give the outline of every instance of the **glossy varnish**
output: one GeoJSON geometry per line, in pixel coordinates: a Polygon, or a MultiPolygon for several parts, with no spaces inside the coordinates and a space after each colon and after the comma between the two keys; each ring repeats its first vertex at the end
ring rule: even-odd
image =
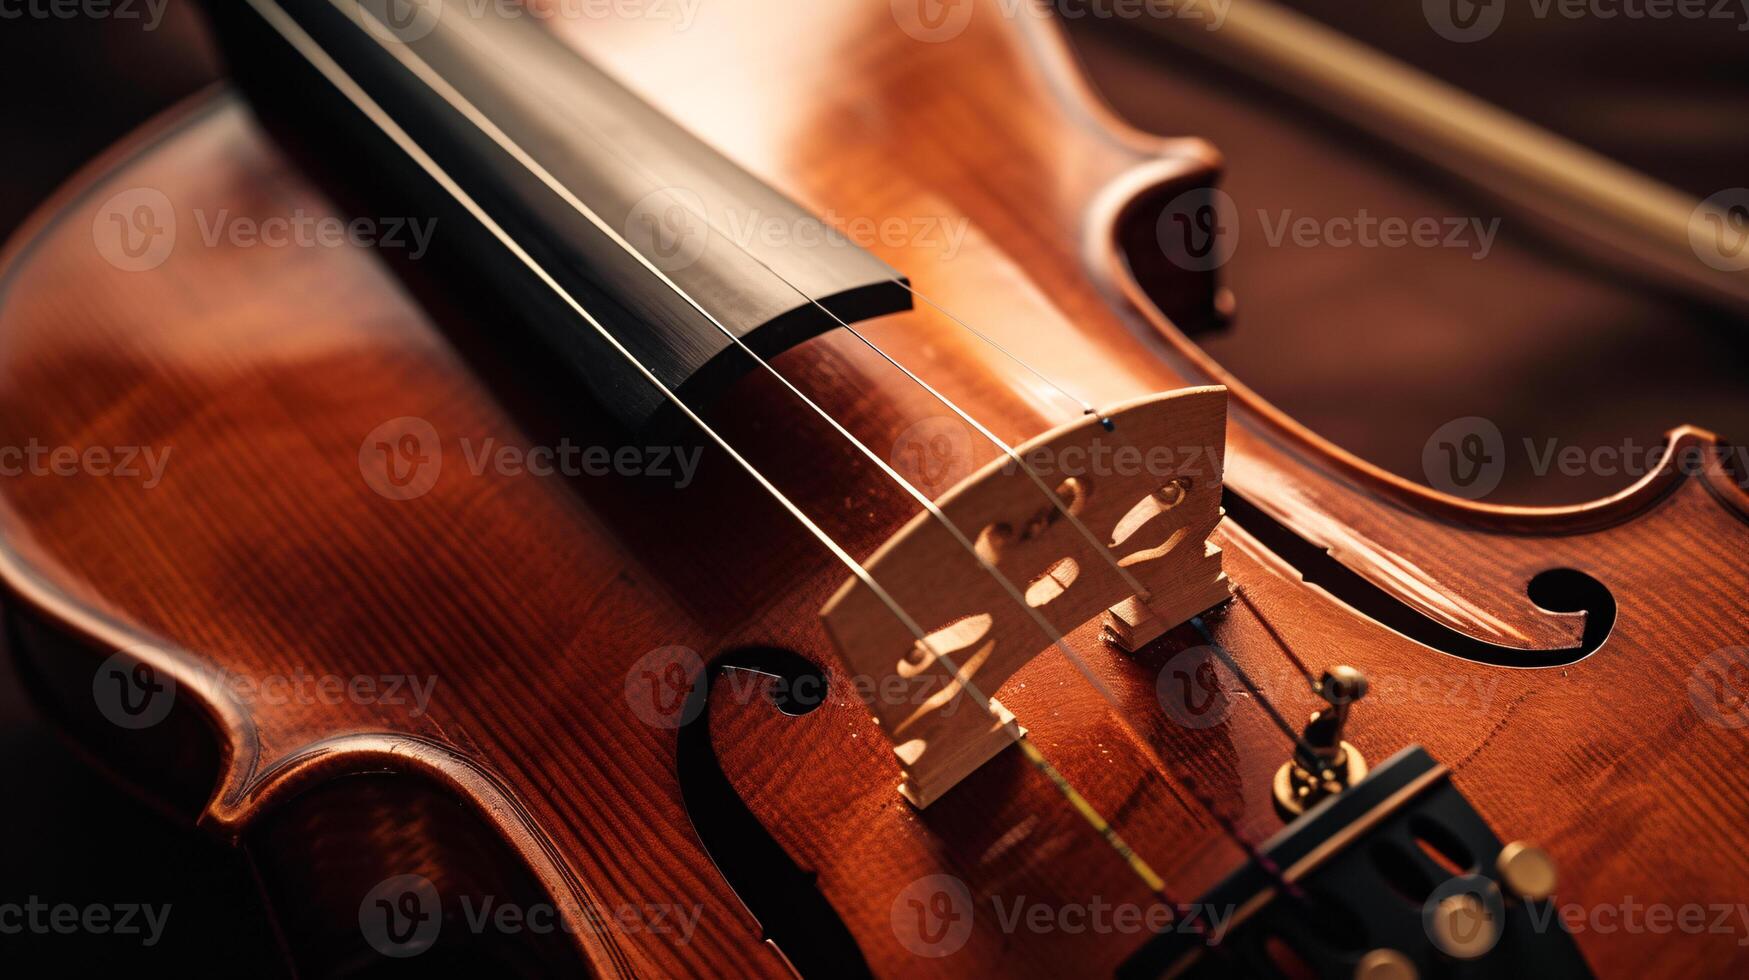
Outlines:
{"type": "MultiPolygon", "coordinates": [[[[218,780],[198,816],[211,830],[244,838],[312,788],[363,770],[422,774],[486,823],[573,919],[653,904],[698,910],[692,933],[580,929],[574,952],[605,974],[786,973],[706,851],[683,804],[673,729],[648,723],[627,682],[650,651],[683,645],[706,659],[746,645],[781,646],[822,662],[832,692],[820,708],[795,717],[720,684],[707,710],[721,768],[761,825],[817,883],[876,973],[1049,975],[1112,969],[1143,937],[1000,930],[989,902],[1148,902],[1139,881],[1015,752],[1002,755],[925,812],[901,801],[889,748],[829,654],[817,613],[847,572],[716,452],[682,491],[649,480],[547,479],[471,469],[461,439],[527,445],[559,436],[417,286],[371,252],[202,245],[194,212],[261,216],[333,208],[259,133],[233,98],[216,94],[94,165],[12,246],[0,316],[0,442],[171,448],[161,485],[86,476],[3,483],[4,577],[17,615],[88,650],[40,642],[24,655],[88,657],[68,675],[85,679],[108,651],[127,646],[177,680],[180,700],[210,720],[219,750],[218,780]],[[225,680],[299,671],[437,678],[428,712],[375,704],[280,704],[240,696],[225,680]],[[94,245],[93,218],[114,193],[154,187],[175,203],[181,236],[170,260],[151,272],[120,271],[94,245]],[[964,948],[935,959],[908,950],[893,910],[908,884],[933,873],[962,878],[979,904],[964,948]],[[384,422],[422,418],[442,439],[443,467],[430,491],[403,501],[376,492],[359,450],[384,422]]],[[[1086,94],[1048,23],[1004,19],[986,2],[952,40],[926,44],[900,28],[888,3],[702,4],[697,24],[554,22],[576,46],[730,157],[815,211],[969,222],[959,249],[875,241],[872,250],[945,307],[1096,405],[1211,379],[1232,387],[1227,487],[1427,620],[1532,658],[1582,644],[1582,616],[1536,607],[1525,585],[1548,569],[1575,569],[1610,589],[1616,624],[1600,650],[1563,667],[1519,671],[1447,656],[1381,627],[1314,585],[1232,520],[1216,536],[1241,597],[1208,625],[1292,719],[1314,708],[1281,646],[1314,667],[1349,662],[1374,677],[1380,693],[1357,710],[1351,740],[1372,758],[1424,743],[1501,837],[1541,843],[1562,867],[1560,900],[1584,905],[1735,903],[1749,882],[1744,732],[1708,722],[1702,661],[1745,638],[1749,500],[1717,466],[1692,476],[1668,467],[1607,501],[1556,511],[1492,508],[1432,494],[1354,460],[1269,409],[1154,312],[1112,247],[1143,201],[1180,181],[1205,181],[1219,156],[1198,140],[1156,141],[1122,129],[1086,94]]],[[[998,692],[1046,754],[1168,880],[1176,898],[1191,900],[1241,858],[1204,807],[1218,807],[1252,840],[1280,828],[1266,786],[1289,746],[1250,698],[1235,697],[1225,724],[1189,729],[1164,714],[1154,686],[1163,665],[1201,638],[1182,630],[1134,659],[1101,645],[1092,623],[1069,638],[1121,703],[1107,706],[1051,651],[998,692]]],[[[916,512],[914,502],[758,371],[709,413],[713,424],[854,555],[866,556],[916,512]]],[[[1075,416],[1080,408],[929,306],[871,324],[867,336],[1006,438],[1015,442],[1075,416]]],[[[945,410],[855,340],[838,331],[784,354],[774,364],[883,457],[945,410]]],[[[1586,931],[1577,938],[1595,971],[1623,976],[1740,970],[1749,956],[1733,936],[1586,931]]],[[[619,439],[579,407],[561,428],[578,441],[619,439]]],[[[315,890],[299,899],[356,918],[359,894],[315,890]]],[[[408,848],[410,873],[463,858],[434,845],[408,848]]],[[[1677,442],[1705,454],[1713,437],[1690,429],[1677,442]]],[[[994,454],[965,441],[967,468],[994,454]]]]}

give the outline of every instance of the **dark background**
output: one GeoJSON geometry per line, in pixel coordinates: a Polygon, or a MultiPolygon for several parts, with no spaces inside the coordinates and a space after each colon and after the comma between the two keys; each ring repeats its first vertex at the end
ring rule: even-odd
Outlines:
{"type": "MultiPolygon", "coordinates": [[[[1343,444],[1411,476],[1430,422],[1472,413],[1501,418],[1505,429],[1579,440],[1654,439],[1669,425],[1691,420],[1728,433],[1749,431],[1742,321],[1622,285],[1563,259],[1543,242],[1505,232],[1506,261],[1480,269],[1415,255],[1366,255],[1307,274],[1265,254],[1241,250],[1228,270],[1242,305],[1239,324],[1202,342],[1264,394],[1343,444]],[[1424,334],[1405,346],[1401,319],[1417,311],[1357,305],[1368,292],[1438,304],[1466,332],[1473,357],[1445,358],[1430,375],[1424,334]],[[1411,419],[1397,431],[1379,425],[1381,414],[1411,419]],[[1647,384],[1651,368],[1674,373],[1668,384],[1647,384]]],[[[169,928],[158,948],[89,936],[0,936],[0,960],[15,974],[91,975],[126,963],[193,975],[283,973],[241,855],[172,823],[100,779],[45,726],[25,701],[0,653],[0,901],[172,903],[169,928]]],[[[1428,30],[1418,2],[1386,4],[1293,0],[1338,27],[1698,196],[1749,183],[1749,74],[1740,71],[1746,36],[1732,24],[1634,21],[1536,22],[1516,15],[1486,44],[1451,45],[1428,30]]],[[[158,30],[118,19],[0,21],[0,232],[8,233],[81,165],[156,112],[218,80],[221,71],[187,2],[173,0],[158,30]]],[[[1226,187],[1242,200],[1337,214],[1384,201],[1425,213],[1492,213],[1413,167],[1273,96],[1210,81],[1205,68],[1116,29],[1081,25],[1074,31],[1098,81],[1122,112],[1151,130],[1212,138],[1232,162],[1226,187]]],[[[1576,499],[1615,487],[1595,482],[1556,486],[1521,482],[1520,495],[1576,499]]]]}
{"type": "MultiPolygon", "coordinates": [[[[0,935],[0,971],[11,976],[100,976],[140,966],[167,976],[285,976],[271,928],[261,913],[253,882],[240,852],[175,823],[97,775],[44,723],[20,692],[11,663],[0,655],[0,903],[22,903],[34,896],[50,904],[171,904],[161,941],[146,949],[137,938],[100,935],[0,935]]],[[[159,111],[218,79],[218,61],[206,47],[193,9],[177,0],[154,31],[144,30],[142,22],[88,18],[0,20],[0,233],[9,235],[36,206],[96,154],[159,111]]]]}

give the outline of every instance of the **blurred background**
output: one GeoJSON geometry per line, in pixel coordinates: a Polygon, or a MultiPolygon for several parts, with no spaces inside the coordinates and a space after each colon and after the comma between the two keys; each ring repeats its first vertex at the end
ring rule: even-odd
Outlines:
{"type": "MultiPolygon", "coordinates": [[[[1224,187],[1242,206],[1312,215],[1377,214],[1501,217],[1499,244],[1486,262],[1439,250],[1352,250],[1309,257],[1242,244],[1225,271],[1239,302],[1236,323],[1197,338],[1239,377],[1316,430],[1385,467],[1420,480],[1422,447],[1441,422],[1478,414],[1497,420],[1509,443],[1524,438],[1597,446],[1632,438],[1643,446],[1683,421],[1742,437],[1749,429],[1749,356],[1743,320],[1678,296],[1652,292],[1595,269],[1513,222],[1511,214],[1263,85],[1235,78],[1116,19],[1082,18],[1070,29],[1095,81],[1122,114],[1151,131],[1207,137],[1224,151],[1231,168],[1224,187]]],[[[1741,72],[1745,23],[1713,20],[1508,17],[1485,43],[1456,44],[1430,29],[1426,4],[1291,0],[1287,4],[1445,80],[1701,198],[1749,182],[1749,73],[1741,72]]],[[[41,723],[0,662],[0,840],[0,902],[170,902],[174,908],[163,940],[149,951],[120,938],[0,935],[0,958],[14,974],[89,975],[126,962],[186,973],[283,974],[244,858],[112,789],[41,723]]],[[[134,4],[163,18],[7,16],[0,27],[0,230],[9,234],[81,165],[163,109],[222,81],[221,69],[187,0],[134,4]]],[[[1497,499],[1544,503],[1579,500],[1621,488],[1621,476],[1541,480],[1514,463],[1497,499]]]]}

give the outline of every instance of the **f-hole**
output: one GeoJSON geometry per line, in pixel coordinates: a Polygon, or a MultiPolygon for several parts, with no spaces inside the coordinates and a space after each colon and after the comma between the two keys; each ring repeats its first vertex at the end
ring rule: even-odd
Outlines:
{"type": "MultiPolygon", "coordinates": [[[[693,828],[718,870],[760,925],[763,937],[778,947],[801,976],[868,977],[872,975],[851,933],[816,886],[814,874],[799,868],[746,806],[723,771],[710,737],[708,701],[711,687],[732,670],[779,679],[772,707],[793,718],[812,712],[826,698],[826,677],[818,665],[794,652],[774,647],[752,647],[728,651],[711,660],[704,681],[693,685],[684,717],[692,719],[679,730],[676,763],[683,801],[693,828]]],[[[748,684],[757,678],[730,678],[731,683],[748,684]]]]}
{"type": "Polygon", "coordinates": [[[1591,654],[1606,641],[1615,623],[1617,604],[1608,588],[1591,576],[1573,569],[1557,568],[1538,573],[1526,586],[1527,597],[1538,607],[1553,612],[1586,612],[1586,624],[1579,646],[1542,652],[1514,649],[1470,637],[1435,620],[1372,583],[1226,487],[1222,500],[1228,516],[1299,571],[1306,582],[1318,585],[1368,617],[1424,645],[1459,658],[1495,666],[1541,668],[1569,665],[1591,654]]]}

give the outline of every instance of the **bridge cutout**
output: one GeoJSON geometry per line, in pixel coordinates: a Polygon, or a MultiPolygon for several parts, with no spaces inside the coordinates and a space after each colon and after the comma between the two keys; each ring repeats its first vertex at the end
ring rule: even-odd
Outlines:
{"type": "Polygon", "coordinates": [[[1196,386],[1120,404],[1101,419],[1091,415],[1017,446],[1017,451],[1091,534],[1097,546],[1047,500],[1029,474],[1006,457],[995,460],[942,495],[936,505],[1023,597],[1018,603],[932,515],[920,512],[864,563],[870,574],[930,634],[931,654],[860,579],[850,579],[821,611],[825,625],[850,673],[869,681],[858,685],[905,770],[900,792],[916,805],[925,807],[1025,733],[994,696],[1004,682],[1053,642],[1031,615],[1034,611],[1064,636],[1103,613],[1105,639],[1131,652],[1231,596],[1219,549],[1207,541],[1221,517],[1227,389],[1196,386]],[[962,679],[991,699],[988,713],[962,690],[962,679]],[[1142,584],[1146,594],[1140,597],[1113,564],[1142,584]],[[937,655],[944,655],[961,671],[958,679],[937,655]]]}

